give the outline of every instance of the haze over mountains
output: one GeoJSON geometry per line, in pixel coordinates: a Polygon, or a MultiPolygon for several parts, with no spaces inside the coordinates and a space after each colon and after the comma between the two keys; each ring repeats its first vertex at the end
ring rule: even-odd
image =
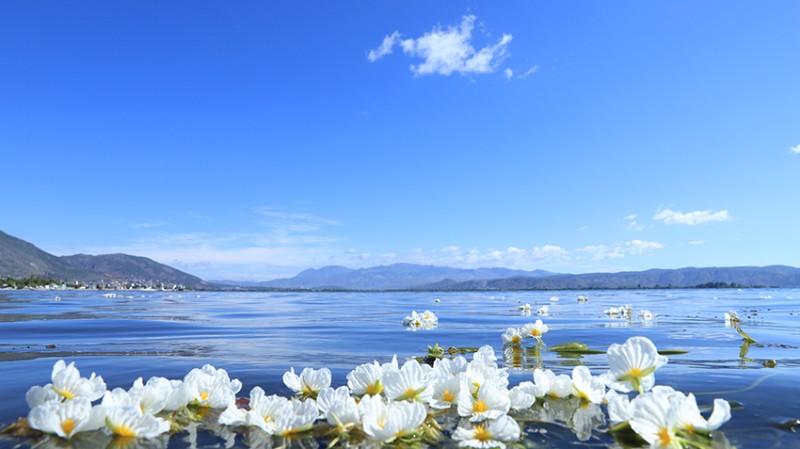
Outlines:
{"type": "Polygon", "coordinates": [[[666,269],[655,269],[636,272],[572,274],[555,273],[542,270],[527,271],[504,268],[485,268],[469,269],[400,263],[391,265],[354,269],[338,266],[329,266],[316,269],[308,269],[291,278],[260,282],[207,281],[147,258],[123,254],[55,256],[40,249],[30,243],[0,231],[0,277],[25,278],[31,276],[54,278],[70,283],[76,281],[86,284],[104,282],[179,285],[194,289],[237,288],[255,289],[376,290],[531,290],[647,288],[684,288],[728,286],[800,288],[800,268],[778,265],[762,267],[725,267],[666,269]]]}

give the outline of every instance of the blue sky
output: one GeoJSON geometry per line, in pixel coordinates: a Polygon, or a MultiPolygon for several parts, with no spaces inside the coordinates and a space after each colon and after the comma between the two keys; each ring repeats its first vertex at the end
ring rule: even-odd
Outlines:
{"type": "Polygon", "coordinates": [[[0,229],[56,254],[121,252],[150,257],[206,279],[263,280],[294,275],[305,268],[336,264],[355,268],[401,262],[469,267],[494,266],[576,273],[685,267],[786,264],[800,267],[800,112],[799,2],[793,1],[624,1],[534,2],[462,1],[234,2],[121,0],[112,2],[7,1],[0,3],[0,145],[2,156],[0,229]]]}

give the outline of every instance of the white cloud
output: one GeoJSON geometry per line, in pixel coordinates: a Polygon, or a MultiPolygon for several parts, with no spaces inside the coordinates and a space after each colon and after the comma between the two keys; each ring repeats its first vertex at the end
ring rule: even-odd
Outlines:
{"type": "Polygon", "coordinates": [[[800,154],[800,144],[797,145],[789,148],[789,150],[790,152],[796,154],[800,154]]]}
{"type": "Polygon", "coordinates": [[[374,62],[386,55],[391,54],[393,46],[399,41],[400,36],[399,32],[395,31],[390,35],[386,36],[380,46],[376,49],[369,51],[367,55],[368,59],[372,62],[374,62]]]}
{"type": "Polygon", "coordinates": [[[437,27],[417,38],[399,40],[400,33],[396,31],[391,35],[385,37],[381,45],[376,49],[369,52],[367,56],[370,61],[374,62],[392,51],[392,47],[399,42],[403,52],[413,57],[423,58],[423,62],[409,67],[416,76],[438,74],[447,76],[453,73],[470,74],[493,72],[507,56],[507,48],[512,39],[512,35],[504,34],[496,44],[487,46],[477,51],[470,42],[475,21],[475,15],[464,16],[459,26],[449,26],[444,29],[437,27]]]}
{"type": "Polygon", "coordinates": [[[628,223],[626,227],[628,230],[639,231],[643,230],[644,228],[641,224],[636,221],[637,215],[635,214],[631,214],[624,217],[624,220],[628,221],[628,223]]]}
{"type": "Polygon", "coordinates": [[[509,80],[513,78],[513,70],[509,68],[505,68],[503,72],[506,78],[507,79],[509,80]]]}
{"type": "Polygon", "coordinates": [[[535,73],[539,72],[539,67],[540,66],[536,65],[532,67],[531,67],[526,71],[522,74],[518,76],[518,78],[523,79],[524,79],[535,73]]]}
{"type": "Polygon", "coordinates": [[[727,210],[723,210],[716,212],[709,210],[689,212],[687,213],[665,209],[656,214],[653,219],[662,221],[666,224],[675,224],[696,225],[709,222],[720,221],[728,221],[732,220],[727,210]]]}
{"type": "Polygon", "coordinates": [[[590,260],[594,261],[598,261],[606,259],[621,259],[627,256],[641,255],[650,253],[655,250],[664,248],[661,243],[638,240],[633,240],[626,242],[618,243],[610,246],[604,245],[592,245],[581,248],[575,251],[587,255],[590,260]]]}
{"type": "Polygon", "coordinates": [[[702,245],[707,241],[703,240],[693,240],[688,242],[691,245],[700,246],[698,245],[702,245]]]}

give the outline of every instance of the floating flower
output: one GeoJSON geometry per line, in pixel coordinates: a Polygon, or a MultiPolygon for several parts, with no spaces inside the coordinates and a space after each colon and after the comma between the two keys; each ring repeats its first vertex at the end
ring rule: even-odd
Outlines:
{"type": "Polygon", "coordinates": [[[383,368],[376,362],[369,364],[363,364],[358,366],[347,375],[347,383],[353,395],[359,396],[367,394],[370,395],[377,395],[383,392],[383,388],[382,379],[384,372],[383,368]]]}
{"type": "Polygon", "coordinates": [[[548,326],[544,324],[541,319],[537,319],[535,323],[529,323],[524,325],[520,331],[525,337],[529,338],[533,338],[540,339],[548,330],[548,326]]]}
{"type": "Polygon", "coordinates": [[[310,430],[319,416],[319,412],[313,399],[307,399],[302,401],[295,399],[291,401],[285,413],[280,414],[276,419],[277,430],[276,433],[285,438],[291,438],[310,430]]]}
{"type": "Polygon", "coordinates": [[[165,420],[146,413],[143,413],[138,406],[113,406],[109,407],[105,407],[105,416],[106,432],[114,434],[123,437],[151,439],[156,437],[169,431],[171,425],[165,420]]]}
{"type": "Polygon", "coordinates": [[[557,302],[561,299],[557,296],[551,296],[550,299],[551,302],[557,302]]]}
{"type": "MultiPolygon", "coordinates": [[[[458,415],[464,417],[468,417],[470,421],[482,421],[488,419],[495,419],[509,412],[511,403],[508,390],[504,388],[491,383],[488,383],[481,386],[478,390],[476,395],[463,393],[459,396],[458,403],[458,415]]],[[[462,385],[460,390],[464,392],[469,391],[469,385],[462,385]]]]}
{"type": "Polygon", "coordinates": [[[176,410],[185,405],[188,401],[185,396],[184,392],[180,387],[182,382],[154,376],[149,379],[145,385],[141,377],[136,380],[128,391],[131,396],[137,398],[139,406],[144,413],[155,414],[164,410],[176,410]]]}
{"type": "Polygon", "coordinates": [[[678,410],[674,407],[670,407],[669,398],[665,395],[649,393],[638,396],[632,400],[633,416],[629,423],[632,429],[640,436],[650,444],[652,448],[682,449],[683,445],[676,434],[678,419],[678,410]]]}
{"type": "Polygon", "coordinates": [[[100,407],[93,407],[89,399],[85,397],[77,397],[72,400],[64,402],[49,401],[35,407],[29,412],[28,421],[31,428],[47,433],[55,434],[60,437],[69,439],[79,432],[97,430],[103,426],[104,410],[100,407]]]}
{"type": "Polygon", "coordinates": [[[610,387],[622,392],[638,391],[640,393],[651,389],[655,383],[654,371],[668,362],[668,357],[659,355],[655,346],[647,337],[638,336],[629,338],[623,345],[612,344],[607,351],[609,365],[610,387]]]}
{"type": "Polygon", "coordinates": [[[371,439],[382,442],[391,442],[396,439],[412,435],[424,421],[427,415],[424,405],[418,402],[392,402],[386,403],[381,396],[366,396],[361,400],[362,426],[363,430],[371,439]]]}
{"type": "Polygon", "coordinates": [[[496,448],[504,449],[506,447],[505,443],[518,441],[520,439],[521,431],[519,424],[513,419],[506,415],[502,415],[496,419],[479,424],[475,424],[468,428],[460,427],[453,433],[453,439],[457,440],[460,447],[469,447],[481,449],[496,448]]]}
{"type": "Polygon", "coordinates": [[[735,311],[729,311],[724,314],[725,324],[726,327],[734,327],[739,325],[740,319],[738,315],[735,311]]]}
{"type": "Polygon", "coordinates": [[[543,305],[537,310],[537,314],[543,316],[548,316],[549,314],[549,306],[547,305],[543,305]]]}
{"type": "Polygon", "coordinates": [[[679,408],[677,426],[686,433],[691,435],[696,431],[710,432],[717,429],[731,418],[730,405],[727,401],[719,398],[715,399],[712,411],[708,419],[703,418],[701,414],[694,395],[690,393],[686,396],[679,392],[675,393],[672,405],[679,408]]]}
{"type": "Polygon", "coordinates": [[[509,390],[509,396],[511,409],[518,410],[522,410],[530,408],[535,403],[537,388],[531,381],[524,381],[509,390]]]}
{"type": "Polygon", "coordinates": [[[387,398],[391,400],[402,401],[419,401],[425,403],[430,402],[434,390],[429,386],[431,367],[427,365],[422,365],[417,361],[413,359],[408,361],[398,370],[389,371],[384,374],[384,393],[387,398]]]}
{"type": "Polygon", "coordinates": [[[555,399],[565,398],[572,394],[573,390],[571,377],[564,375],[556,375],[553,371],[546,369],[535,369],[533,373],[535,388],[536,386],[536,397],[547,397],[555,399]]]}
{"type": "Polygon", "coordinates": [[[320,390],[331,386],[331,373],[328,368],[324,368],[317,370],[310,368],[304,368],[299,376],[297,375],[292,367],[289,372],[284,373],[283,377],[283,381],[285,385],[299,395],[305,398],[316,398],[320,390]]]}
{"type": "Polygon", "coordinates": [[[438,377],[437,381],[433,384],[433,393],[430,400],[430,407],[436,409],[448,409],[453,405],[458,403],[458,399],[460,395],[462,382],[464,378],[464,372],[457,375],[447,377],[443,376],[438,377]]]}
{"type": "Polygon", "coordinates": [[[106,390],[106,385],[102,378],[94,373],[88,378],[82,378],[78,369],[74,365],[74,361],[67,365],[64,360],[59,360],[54,364],[51,375],[52,383],[48,384],[43,387],[37,386],[31,387],[26,394],[26,400],[31,409],[47,401],[57,399],[52,393],[55,393],[62,400],[71,400],[80,397],[87,398],[90,402],[98,399],[103,396],[106,390]]]}
{"type": "Polygon", "coordinates": [[[577,301],[580,302],[586,302],[590,299],[586,296],[580,295],[577,297],[577,301]]]}
{"type": "Polygon", "coordinates": [[[640,310],[639,312],[639,316],[643,321],[647,322],[651,321],[655,318],[656,314],[653,312],[649,310],[640,310]]]}
{"type": "Polygon", "coordinates": [[[579,365],[573,369],[571,378],[573,391],[572,394],[581,400],[582,404],[592,403],[597,404],[602,403],[605,393],[605,383],[598,377],[592,376],[589,368],[583,365],[579,365]]]}
{"type": "Polygon", "coordinates": [[[504,344],[515,345],[519,345],[522,341],[524,336],[519,328],[508,328],[502,335],[502,339],[504,344]]]}
{"type": "Polygon", "coordinates": [[[181,386],[188,402],[202,407],[219,408],[226,408],[231,404],[235,402],[236,394],[241,390],[242,384],[238,379],[231,380],[224,369],[216,369],[212,365],[208,364],[199,369],[195,368],[186,375],[181,386]]]}

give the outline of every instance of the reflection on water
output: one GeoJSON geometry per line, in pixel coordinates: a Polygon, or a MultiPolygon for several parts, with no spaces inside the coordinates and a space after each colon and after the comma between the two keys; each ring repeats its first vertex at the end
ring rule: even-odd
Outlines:
{"type": "MultiPolygon", "coordinates": [[[[348,293],[136,292],[107,297],[96,291],[4,291],[0,297],[0,393],[4,406],[0,412],[0,426],[28,413],[23,396],[30,386],[47,384],[54,360],[76,361],[82,371],[102,374],[110,388],[127,387],[138,377],[162,376],[179,379],[191,369],[210,362],[242,380],[246,391],[258,384],[271,393],[289,395],[280,375],[291,367],[331,367],[334,385],[346,384],[345,375],[357,364],[423,355],[428,345],[455,346],[492,345],[511,374],[512,383],[531,379],[531,369],[542,366],[564,374],[580,363],[598,372],[607,368],[605,355],[556,353],[546,347],[571,342],[584,342],[590,349],[604,351],[611,343],[621,343],[633,335],[645,335],[661,349],[685,350],[689,353],[670,357],[670,363],[659,370],[658,382],[695,394],[706,403],[721,396],[740,405],[725,428],[725,437],[738,447],[762,447],[767,440],[771,447],[799,447],[798,435],[774,425],[800,416],[800,406],[795,399],[800,381],[800,334],[797,324],[800,290],[624,290],[581,292],[434,292],[348,293]],[[500,336],[508,327],[520,327],[541,317],[550,329],[540,346],[504,347],[500,336]],[[424,332],[408,332],[401,323],[410,310],[431,310],[438,318],[438,326],[424,332]],[[735,329],[725,326],[725,314],[735,311],[742,327],[756,342],[746,343],[735,329]],[[630,312],[610,314],[606,311],[630,304],[630,312]]],[[[526,428],[528,437],[546,447],[565,447],[596,438],[597,416],[595,411],[558,410],[555,404],[542,403],[538,412],[556,416],[568,431],[563,437],[559,426],[526,428]]],[[[258,434],[248,434],[237,439],[222,429],[182,434],[166,443],[171,447],[259,447],[258,434]]],[[[70,447],[115,447],[113,441],[74,442],[70,447]]],[[[44,439],[36,447],[63,447],[62,442],[44,439]]],[[[13,447],[17,442],[0,441],[0,448],[13,447]]],[[[608,439],[590,442],[610,445],[608,439]]]]}

